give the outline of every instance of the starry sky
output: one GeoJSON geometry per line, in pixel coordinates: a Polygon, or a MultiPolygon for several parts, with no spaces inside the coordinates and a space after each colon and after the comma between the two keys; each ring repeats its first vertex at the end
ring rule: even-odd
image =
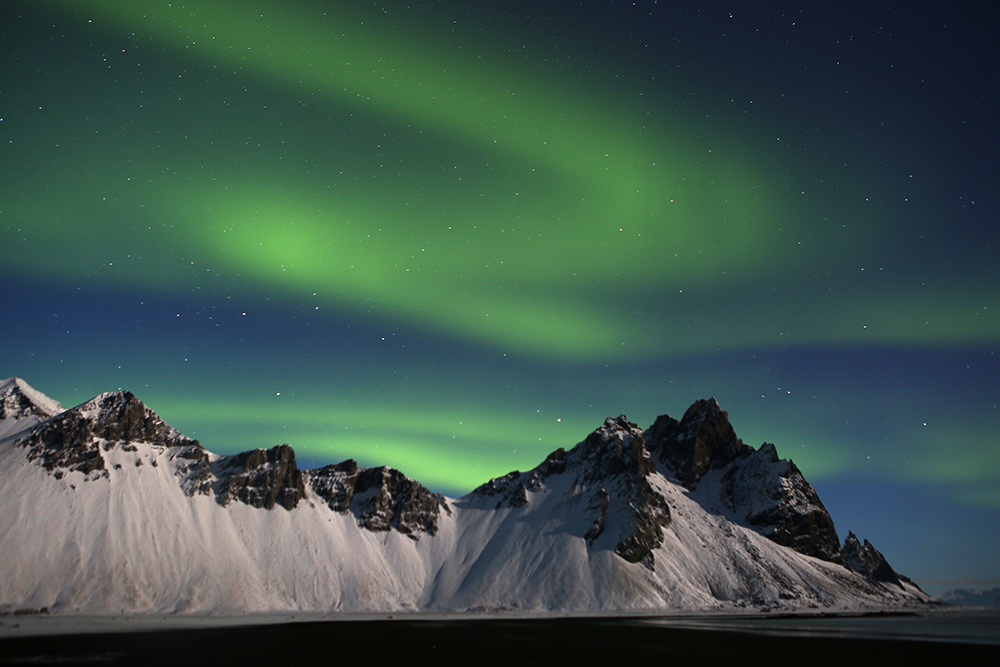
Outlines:
{"type": "Polygon", "coordinates": [[[289,442],[306,468],[355,457],[363,465],[392,465],[437,491],[458,495],[512,469],[531,469],[552,450],[579,442],[609,415],[625,414],[644,428],[664,412],[679,418],[695,399],[716,396],[746,443],[774,442],[818,490],[843,536],[851,529],[928,590],[1000,585],[1000,409],[1000,241],[997,14],[984,8],[860,2],[335,2],[328,0],[15,0],[0,7],[0,377],[18,376],[69,408],[105,390],[129,389],[181,431],[221,454],[289,442]]]}

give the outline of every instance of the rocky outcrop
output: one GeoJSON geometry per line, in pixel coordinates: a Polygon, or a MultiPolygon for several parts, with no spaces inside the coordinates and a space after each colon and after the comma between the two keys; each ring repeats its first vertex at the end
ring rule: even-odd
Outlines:
{"type": "Polygon", "coordinates": [[[880,552],[871,545],[867,539],[862,544],[853,532],[849,532],[844,542],[842,553],[845,567],[864,576],[872,582],[883,584],[890,584],[904,589],[903,582],[913,585],[909,579],[895,572],[880,552]]]}
{"type": "Polygon", "coordinates": [[[581,471],[583,479],[591,481],[608,477],[625,477],[631,480],[643,480],[656,469],[650,454],[647,450],[644,433],[637,425],[627,420],[626,416],[608,417],[603,425],[587,436],[585,440],[570,451],[567,456],[567,467],[571,466],[581,471]]]}
{"type": "Polygon", "coordinates": [[[832,518],[815,491],[792,461],[779,459],[774,445],[766,442],[758,451],[752,451],[727,465],[720,473],[716,490],[719,504],[730,510],[737,521],[751,527],[778,544],[792,548],[801,553],[833,562],[840,562],[840,543],[832,518]]]}
{"type": "Polygon", "coordinates": [[[168,447],[175,446],[186,446],[197,443],[167,424],[154,412],[145,406],[139,399],[129,392],[114,392],[103,394],[71,411],[89,420],[89,430],[94,437],[109,442],[140,442],[168,447]]]}
{"type": "Polygon", "coordinates": [[[661,494],[654,490],[647,478],[656,468],[645,444],[645,436],[640,428],[623,416],[606,418],[604,424],[566,454],[566,469],[578,472],[576,483],[591,490],[588,508],[592,514],[591,527],[585,536],[591,544],[603,533],[611,512],[617,513],[617,523],[620,527],[615,546],[615,553],[628,562],[641,563],[652,569],[654,565],[652,552],[663,542],[663,529],[670,525],[671,517],[669,506],[661,494]]]}
{"type": "Polygon", "coordinates": [[[100,453],[100,443],[92,439],[78,439],[74,436],[81,432],[75,430],[73,424],[60,424],[50,432],[42,434],[36,433],[17,444],[26,448],[28,460],[37,461],[60,480],[67,472],[80,472],[87,476],[92,473],[106,470],[105,460],[100,453]]]}
{"type": "Polygon", "coordinates": [[[433,494],[420,483],[389,467],[367,468],[358,475],[350,508],[356,516],[360,525],[373,531],[384,531],[393,528],[402,533],[416,536],[420,533],[435,534],[437,530],[437,522],[441,508],[446,504],[441,494],[433,494]]]}
{"type": "Polygon", "coordinates": [[[727,514],[736,521],[755,530],[775,542],[805,554],[833,562],[840,562],[841,553],[840,542],[831,517],[814,490],[792,461],[779,459],[774,445],[765,442],[758,451],[743,443],[736,435],[726,413],[715,399],[695,401],[679,422],[666,415],[660,416],[645,433],[650,451],[668,475],[672,475],[689,490],[697,490],[709,509],[727,514]]]}
{"type": "Polygon", "coordinates": [[[221,459],[214,465],[217,479],[217,501],[224,506],[235,500],[258,508],[271,509],[277,505],[291,511],[305,495],[303,475],[297,466],[293,449],[287,443],[267,450],[257,449],[221,459]]]}
{"type": "Polygon", "coordinates": [[[170,448],[179,447],[200,449],[200,444],[176,431],[132,394],[128,392],[114,392],[101,395],[81,405],[66,411],[39,425],[16,444],[27,449],[29,460],[37,460],[58,478],[70,470],[88,474],[106,470],[106,464],[101,452],[115,447],[132,448],[139,442],[170,448]]]}
{"type": "Polygon", "coordinates": [[[350,509],[350,505],[359,472],[358,464],[352,458],[343,462],[304,472],[307,484],[319,496],[323,499],[332,510],[342,514],[347,513],[350,509]]]}
{"type": "Polygon", "coordinates": [[[562,474],[566,469],[566,452],[563,448],[559,448],[548,455],[541,465],[530,471],[525,473],[515,470],[501,477],[492,479],[476,488],[472,493],[482,497],[497,497],[497,509],[504,507],[520,507],[528,503],[528,493],[540,492],[544,487],[544,480],[553,475],[562,474]]]}
{"type": "Polygon", "coordinates": [[[550,454],[542,464],[527,473],[513,472],[478,487],[472,495],[487,498],[497,497],[497,508],[506,507],[517,508],[529,503],[529,494],[546,492],[555,476],[570,475],[568,496],[582,496],[586,528],[582,536],[592,548],[602,537],[606,539],[606,528],[611,525],[618,526],[618,533],[612,536],[614,552],[628,562],[641,563],[652,569],[654,565],[652,552],[663,543],[663,529],[670,525],[671,515],[667,501],[649,483],[647,476],[655,471],[655,464],[646,448],[643,431],[623,415],[609,418],[583,441],[567,452],[560,448],[550,454]]]}
{"type": "Polygon", "coordinates": [[[313,491],[324,500],[331,509],[341,513],[353,512],[359,525],[371,531],[388,531],[392,528],[417,540],[421,534],[434,535],[437,531],[441,510],[450,511],[443,496],[432,493],[421,484],[395,469],[387,467],[360,469],[354,460],[347,461],[308,472],[306,476],[313,491]]]}
{"type": "MultiPolygon", "coordinates": [[[[171,460],[175,474],[180,480],[180,485],[187,496],[202,495],[210,495],[212,488],[212,475],[209,455],[207,451],[198,445],[183,447],[176,447],[171,450],[171,460]]],[[[157,460],[153,459],[154,466],[157,460]]]]}
{"type": "Polygon", "coordinates": [[[679,422],[668,415],[660,415],[644,434],[649,450],[680,483],[692,490],[704,474],[712,467],[718,468],[751,451],[736,435],[728,419],[728,415],[721,407],[715,397],[697,401],[690,406],[679,422]]]}

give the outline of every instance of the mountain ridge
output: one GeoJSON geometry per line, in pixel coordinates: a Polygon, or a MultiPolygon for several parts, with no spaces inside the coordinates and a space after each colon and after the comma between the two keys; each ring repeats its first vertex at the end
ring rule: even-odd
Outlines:
{"type": "Polygon", "coordinates": [[[0,442],[2,496],[6,512],[0,512],[0,546],[17,557],[3,564],[0,609],[31,606],[84,611],[108,609],[238,612],[284,609],[344,610],[413,609],[596,609],[756,607],[795,608],[890,607],[927,601],[914,583],[895,574],[874,547],[847,541],[841,548],[831,518],[797,468],[766,444],[757,450],[740,442],[715,398],[696,402],[679,422],[663,415],[645,432],[623,416],[611,417],[572,449],[557,449],[531,471],[494,478],[459,499],[445,498],[391,467],[360,468],[354,460],[301,471],[288,444],[223,457],[176,431],[129,392],[110,392],[42,420],[57,404],[19,380],[7,380],[0,399],[12,405],[1,422],[9,432],[0,442]],[[33,506],[25,498],[42,493],[47,504],[33,506]]]}

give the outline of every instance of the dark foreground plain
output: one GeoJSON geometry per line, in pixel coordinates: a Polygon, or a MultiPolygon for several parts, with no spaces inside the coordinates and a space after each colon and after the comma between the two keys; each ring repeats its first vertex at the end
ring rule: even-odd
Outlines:
{"type": "Polygon", "coordinates": [[[606,618],[564,618],[458,620],[403,620],[302,622],[285,624],[0,638],[0,665],[43,664],[78,665],[145,665],[370,664],[491,665],[632,664],[638,663],[720,665],[816,666],[831,665],[939,664],[991,659],[981,664],[995,664],[1000,655],[1000,643],[955,637],[932,641],[911,639],[844,636],[844,632],[801,631],[763,621],[739,630],[739,623],[693,628],[669,619],[606,618]]]}

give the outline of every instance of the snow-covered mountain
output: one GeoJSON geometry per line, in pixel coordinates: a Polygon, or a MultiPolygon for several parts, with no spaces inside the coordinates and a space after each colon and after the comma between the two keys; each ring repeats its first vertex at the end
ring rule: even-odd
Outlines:
{"type": "Polygon", "coordinates": [[[29,429],[63,412],[63,407],[57,402],[36,391],[20,378],[8,378],[0,383],[0,440],[11,434],[29,429]]]}
{"type": "Polygon", "coordinates": [[[953,605],[996,608],[1000,608],[1000,588],[995,588],[988,590],[977,590],[966,588],[958,588],[939,595],[934,598],[939,602],[953,605]]]}
{"type": "Polygon", "coordinates": [[[0,385],[0,610],[39,609],[80,613],[442,610],[606,611],[661,609],[889,609],[929,600],[911,581],[896,574],[875,549],[851,535],[841,547],[829,514],[799,470],[767,444],[756,450],[738,439],[716,400],[697,401],[679,421],[663,415],[645,432],[622,416],[611,418],[573,448],[556,450],[532,471],[508,473],[459,498],[444,498],[392,468],[360,468],[354,460],[313,470],[299,470],[290,445],[221,457],[177,432],[129,392],[106,393],[68,411],[16,378],[0,385]]]}

